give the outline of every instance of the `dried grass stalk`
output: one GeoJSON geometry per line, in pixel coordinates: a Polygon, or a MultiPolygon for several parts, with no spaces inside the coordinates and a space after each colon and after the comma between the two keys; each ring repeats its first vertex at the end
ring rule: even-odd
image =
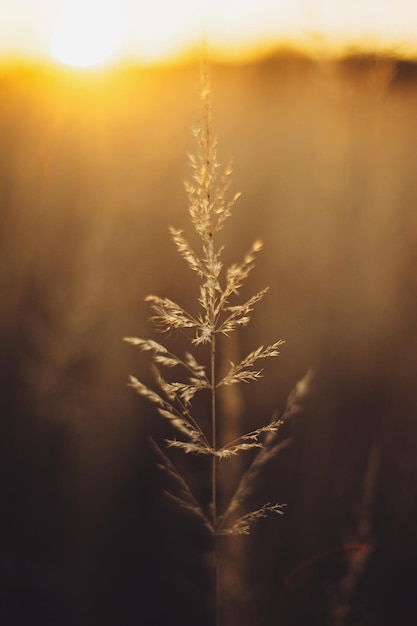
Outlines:
{"type": "Polygon", "coordinates": [[[188,266],[200,279],[197,314],[190,313],[182,306],[165,297],[151,295],[146,298],[153,313],[152,320],[157,330],[164,332],[179,328],[188,337],[191,346],[207,345],[207,360],[201,365],[191,351],[180,357],[155,340],[127,337],[125,341],[151,355],[157,390],[151,389],[134,377],[130,377],[130,385],[135,391],[155,405],[159,414],[170,422],[179,437],[167,440],[167,446],[180,449],[187,454],[200,454],[211,456],[211,492],[210,519],[204,512],[186,483],[160,448],[153,444],[162,467],[174,480],[177,490],[171,497],[182,506],[197,516],[215,537],[217,626],[220,622],[219,554],[218,535],[248,534],[252,524],[272,513],[282,513],[283,505],[268,503],[233,520],[233,513],[241,509],[253,483],[271,455],[275,455],[287,444],[265,445],[274,437],[282,421],[274,418],[270,423],[222,445],[218,442],[216,405],[218,389],[223,386],[254,382],[262,376],[263,370],[257,367],[258,361],[278,357],[283,341],[279,340],[270,345],[256,348],[237,364],[231,362],[229,370],[223,378],[217,377],[216,340],[219,335],[228,336],[248,324],[255,306],[266,294],[269,288],[264,288],[243,303],[238,302],[239,293],[249,274],[254,268],[257,255],[263,248],[262,242],[256,240],[241,261],[225,269],[222,257],[223,245],[217,243],[217,236],[228,218],[240,194],[228,195],[231,169],[227,167],[221,174],[217,151],[217,139],[212,136],[212,116],[211,89],[207,65],[203,65],[200,77],[200,121],[194,132],[197,143],[196,155],[190,157],[193,179],[185,184],[191,221],[199,241],[199,249],[193,248],[181,229],[171,228],[170,233],[177,250],[188,266]],[[257,449],[259,453],[241,481],[226,511],[219,516],[217,498],[218,482],[217,463],[245,451],[257,449]],[[209,394],[211,409],[211,433],[205,433],[194,414],[193,399],[203,391],[209,394]],[[184,373],[184,377],[173,382],[167,381],[160,371],[160,367],[184,373]]]}

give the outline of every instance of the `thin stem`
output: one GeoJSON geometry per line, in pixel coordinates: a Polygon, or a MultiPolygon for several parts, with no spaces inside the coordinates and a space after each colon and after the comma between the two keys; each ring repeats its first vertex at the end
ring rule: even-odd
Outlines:
{"type": "MultiPolygon", "coordinates": [[[[213,332],[211,342],[211,415],[212,437],[211,443],[213,450],[217,450],[217,435],[216,412],[216,395],[215,372],[216,339],[213,332]]],[[[213,519],[213,524],[216,528],[217,520],[217,459],[215,455],[213,455],[212,462],[212,497],[213,519]]]]}
{"type": "Polygon", "coordinates": [[[216,604],[215,622],[216,626],[221,626],[221,594],[220,571],[220,554],[219,537],[215,533],[215,597],[215,606],[216,604]]]}
{"type": "MultiPolygon", "coordinates": [[[[213,454],[212,461],[212,504],[213,526],[215,532],[214,539],[215,544],[214,549],[214,556],[215,562],[214,566],[215,588],[215,622],[216,626],[220,626],[220,566],[219,539],[216,534],[217,524],[217,457],[213,454]]],[[[216,343],[216,338],[214,333],[212,333],[211,342],[210,368],[211,370],[211,395],[212,447],[215,451],[217,448],[217,435],[216,412],[216,392],[215,369],[216,343]]]]}

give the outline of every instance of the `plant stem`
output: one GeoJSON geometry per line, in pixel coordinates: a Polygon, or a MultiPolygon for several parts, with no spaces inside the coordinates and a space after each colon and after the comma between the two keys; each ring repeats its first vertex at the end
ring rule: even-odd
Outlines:
{"type": "MultiPolygon", "coordinates": [[[[216,395],[215,372],[216,339],[214,333],[213,333],[211,341],[211,415],[212,437],[211,443],[213,450],[217,450],[217,435],[216,412],[216,395]]],[[[217,457],[213,454],[212,461],[212,498],[213,520],[213,525],[215,529],[217,525],[217,457]]]]}
{"type": "MultiPolygon", "coordinates": [[[[215,369],[216,343],[216,338],[213,332],[211,339],[211,353],[210,357],[211,379],[211,405],[212,447],[215,451],[217,448],[217,435],[216,412],[216,392],[215,369]]],[[[220,626],[220,564],[219,543],[217,535],[215,533],[214,540],[215,543],[214,548],[214,569],[215,605],[215,622],[216,626],[220,626]]],[[[213,527],[216,533],[217,528],[217,457],[213,454],[212,461],[212,505],[213,527]]]]}
{"type": "Polygon", "coordinates": [[[215,535],[215,598],[215,606],[216,604],[215,613],[215,625],[220,626],[221,622],[221,596],[220,573],[220,557],[219,540],[218,535],[215,535]]]}

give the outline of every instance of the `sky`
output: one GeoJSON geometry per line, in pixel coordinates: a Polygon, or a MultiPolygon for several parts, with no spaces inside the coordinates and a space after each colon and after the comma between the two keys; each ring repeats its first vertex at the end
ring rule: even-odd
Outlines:
{"type": "Polygon", "coordinates": [[[359,48],[396,51],[399,55],[417,56],[417,0],[154,0],[145,2],[138,0],[0,0],[0,57],[28,57],[32,59],[72,58],[72,63],[82,65],[88,57],[92,61],[106,57],[115,61],[127,59],[145,63],[162,61],[199,45],[206,38],[210,49],[232,56],[246,55],[254,51],[289,43],[332,51],[354,46],[359,48]]]}

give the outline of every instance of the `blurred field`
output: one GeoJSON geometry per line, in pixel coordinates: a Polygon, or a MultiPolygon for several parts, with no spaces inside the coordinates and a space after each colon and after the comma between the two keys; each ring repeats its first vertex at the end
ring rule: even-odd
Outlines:
{"type": "MultiPolygon", "coordinates": [[[[184,279],[187,270],[169,242],[168,225],[189,227],[183,181],[189,174],[187,153],[195,150],[191,133],[197,110],[197,67],[159,69],[123,68],[107,74],[82,74],[32,67],[0,70],[0,248],[1,418],[0,615],[2,624],[57,626],[209,625],[210,614],[202,554],[207,541],[189,521],[164,502],[162,481],[146,439],[167,434],[151,409],[125,387],[129,372],[148,379],[144,358],[120,340],[124,335],[150,336],[144,296],[152,292],[186,303],[195,299],[195,284],[184,279]]],[[[287,502],[286,516],[263,522],[243,544],[246,551],[238,588],[229,590],[232,615],[224,626],[307,626],[333,624],[335,585],[346,567],[346,559],[328,559],[305,568],[290,590],[284,588],[284,578],[303,561],[359,537],[361,489],[371,451],[378,460],[370,513],[372,550],[352,603],[356,626],[414,626],[417,622],[417,389],[417,65],[388,59],[355,57],[317,62],[302,57],[283,55],[253,65],[213,67],[214,119],[223,164],[233,157],[233,189],[243,194],[225,231],[226,256],[230,261],[242,255],[256,237],[266,244],[246,291],[248,295],[268,284],[271,288],[235,349],[243,355],[260,344],[286,338],[282,356],[270,363],[263,381],[244,389],[242,427],[261,425],[275,409],[282,410],[291,387],[312,366],[316,375],[305,408],[286,428],[295,438],[266,477],[258,498],[287,502]]]]}

